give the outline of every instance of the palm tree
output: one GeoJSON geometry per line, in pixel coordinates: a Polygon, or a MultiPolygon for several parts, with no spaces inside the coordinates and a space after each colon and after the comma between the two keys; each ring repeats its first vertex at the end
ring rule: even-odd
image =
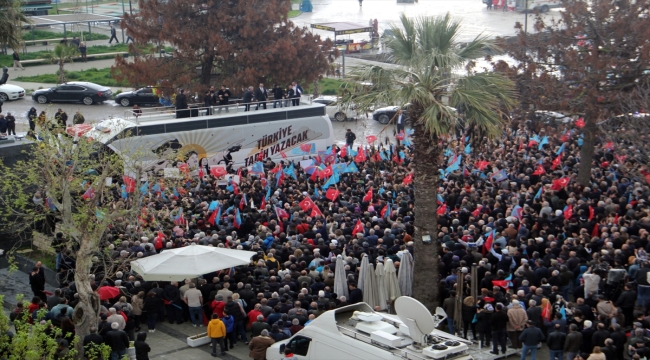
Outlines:
{"type": "Polygon", "coordinates": [[[438,258],[439,248],[437,240],[437,189],[444,145],[439,144],[440,137],[454,136],[458,127],[467,129],[474,144],[486,138],[499,136],[502,132],[506,112],[515,105],[513,84],[507,78],[495,73],[477,73],[466,68],[468,61],[480,57],[485,48],[495,47],[485,36],[480,35],[462,46],[458,41],[460,24],[448,15],[437,17],[421,17],[413,19],[401,16],[401,26],[392,26],[393,37],[388,40],[387,46],[392,52],[392,61],[400,66],[385,67],[372,65],[358,67],[352,70],[345,86],[351,89],[351,93],[345,101],[354,102],[362,109],[380,105],[409,105],[409,113],[414,131],[413,140],[415,147],[413,155],[415,199],[415,262],[413,286],[413,295],[431,310],[436,308],[438,301],[438,258]],[[423,235],[431,238],[430,244],[423,243],[423,235]],[[362,88],[352,84],[373,84],[362,88]]]}
{"type": "Polygon", "coordinates": [[[64,66],[66,62],[72,63],[74,58],[77,53],[77,49],[75,47],[71,47],[66,44],[58,44],[51,53],[49,52],[43,56],[54,64],[59,64],[59,82],[60,84],[65,82],[64,66]]]}
{"type": "Polygon", "coordinates": [[[0,0],[0,44],[4,44],[13,49],[19,49],[22,39],[22,23],[31,23],[31,20],[21,12],[21,0],[0,0]]]}

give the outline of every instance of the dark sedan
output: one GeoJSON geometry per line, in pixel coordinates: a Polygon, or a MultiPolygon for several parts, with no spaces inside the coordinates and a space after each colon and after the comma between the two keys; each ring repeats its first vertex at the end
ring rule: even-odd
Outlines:
{"type": "Polygon", "coordinates": [[[110,99],[112,92],[110,88],[92,83],[86,82],[70,82],[54,87],[35,91],[32,95],[32,99],[41,104],[45,104],[51,102],[81,102],[86,105],[91,105],[95,103],[102,103],[102,102],[110,99]]]}
{"type": "Polygon", "coordinates": [[[155,105],[153,106],[159,105],[159,99],[157,95],[153,91],[152,87],[147,87],[134,91],[129,91],[121,93],[115,97],[115,102],[123,106],[142,105],[155,105]]]}

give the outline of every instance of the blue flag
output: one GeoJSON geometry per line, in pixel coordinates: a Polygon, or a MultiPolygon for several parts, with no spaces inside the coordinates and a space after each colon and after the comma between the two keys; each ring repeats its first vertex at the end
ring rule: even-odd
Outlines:
{"type": "Polygon", "coordinates": [[[99,210],[98,208],[96,211],[96,215],[97,219],[101,221],[102,220],[103,220],[105,214],[104,212],[99,210]]]}
{"type": "Polygon", "coordinates": [[[582,146],[584,141],[583,138],[583,134],[581,134],[577,142],[579,146],[582,146]]]}
{"type": "Polygon", "coordinates": [[[541,196],[542,195],[543,187],[540,187],[535,196],[534,199],[539,199],[541,196]]]}
{"type": "Polygon", "coordinates": [[[540,139],[538,135],[536,134],[530,139],[538,143],[540,143],[540,139]]]}
{"type": "Polygon", "coordinates": [[[411,129],[407,129],[406,132],[407,135],[413,135],[414,133],[414,129],[410,128],[411,129]]]}
{"type": "Polygon", "coordinates": [[[314,192],[315,196],[318,196],[316,197],[320,198],[320,194],[317,188],[314,188],[314,192]]]}
{"type": "Polygon", "coordinates": [[[178,198],[180,197],[180,196],[176,188],[173,188],[173,195],[178,198]]]}
{"type": "Polygon", "coordinates": [[[126,190],[126,186],[123,184],[121,186],[121,195],[122,199],[126,199],[128,198],[128,194],[126,190]]]}
{"type": "Polygon", "coordinates": [[[403,159],[401,160],[405,159],[405,153],[402,151],[400,151],[399,154],[400,159],[403,159]]]}
{"type": "Polygon", "coordinates": [[[259,174],[264,173],[264,170],[263,163],[259,161],[252,165],[251,173],[254,173],[259,174]]]}
{"type": "Polygon", "coordinates": [[[472,152],[471,145],[468,143],[465,148],[464,151],[465,154],[470,154],[472,152]]]}
{"type": "Polygon", "coordinates": [[[382,186],[378,191],[378,194],[381,195],[385,192],[385,190],[382,186]]]}
{"type": "Polygon", "coordinates": [[[227,209],[226,210],[226,214],[227,214],[234,209],[234,205],[232,206],[231,206],[227,209]]]}
{"type": "Polygon", "coordinates": [[[348,152],[351,157],[353,157],[357,155],[359,153],[352,148],[350,148],[348,152]]]}
{"type": "Polygon", "coordinates": [[[217,216],[216,214],[216,218],[215,222],[217,226],[218,224],[219,226],[221,217],[222,210],[221,206],[219,206],[218,209],[217,216]]]}
{"type": "Polygon", "coordinates": [[[544,145],[549,143],[548,140],[547,136],[544,136],[541,141],[540,141],[538,146],[538,150],[541,150],[543,146],[544,145]]]}
{"type": "Polygon", "coordinates": [[[212,201],[209,206],[209,209],[207,209],[211,212],[215,210],[218,206],[219,205],[217,201],[212,201]]]}
{"type": "Polygon", "coordinates": [[[379,154],[381,159],[384,160],[384,161],[388,159],[388,157],[385,151],[386,150],[382,151],[379,154]]]}
{"type": "Polygon", "coordinates": [[[565,149],[565,144],[563,143],[557,152],[556,155],[559,155],[563,153],[565,149]]]}
{"type": "Polygon", "coordinates": [[[503,169],[498,172],[494,174],[493,174],[491,178],[498,182],[502,181],[507,179],[507,174],[505,169],[503,169]]]}
{"type": "Polygon", "coordinates": [[[404,139],[402,142],[403,145],[406,146],[410,146],[411,144],[410,140],[408,139],[404,139]]]}
{"type": "Polygon", "coordinates": [[[444,203],[445,203],[445,201],[443,197],[439,194],[437,194],[437,201],[441,203],[441,204],[444,203]]]}
{"type": "Polygon", "coordinates": [[[347,167],[344,172],[347,173],[357,173],[358,171],[358,169],[354,162],[352,161],[347,167]]]}
{"type": "Polygon", "coordinates": [[[268,201],[271,195],[271,188],[269,187],[267,191],[267,193],[265,197],[265,200],[268,201]]]}
{"type": "Polygon", "coordinates": [[[284,171],[285,175],[291,176],[295,181],[297,178],[295,172],[294,166],[292,162],[289,167],[285,168],[284,171]]]}
{"type": "Polygon", "coordinates": [[[156,183],[152,188],[153,191],[155,192],[159,192],[161,191],[161,187],[159,183],[156,183]]]}
{"type": "Polygon", "coordinates": [[[449,156],[453,155],[453,152],[448,148],[447,147],[444,153],[444,156],[449,156]]]}
{"type": "Polygon", "coordinates": [[[141,193],[147,193],[149,188],[149,184],[148,181],[146,182],[141,186],[139,190],[140,190],[141,193]]]}

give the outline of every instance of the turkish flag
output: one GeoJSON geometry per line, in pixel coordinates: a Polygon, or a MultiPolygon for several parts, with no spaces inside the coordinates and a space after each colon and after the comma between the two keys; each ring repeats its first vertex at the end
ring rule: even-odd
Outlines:
{"type": "Polygon", "coordinates": [[[587,219],[592,220],[594,218],[595,214],[595,212],[592,206],[589,206],[589,218],[587,219]]]}
{"type": "Polygon", "coordinates": [[[376,162],[381,162],[381,158],[379,154],[379,152],[375,152],[372,158],[373,161],[376,162]]]}
{"type": "Polygon", "coordinates": [[[370,188],[366,194],[363,198],[362,201],[365,202],[370,202],[372,199],[373,194],[373,190],[371,186],[370,188]]]}
{"type": "Polygon", "coordinates": [[[626,156],[624,155],[620,155],[614,154],[614,156],[619,163],[623,164],[625,162],[626,156]]]}
{"type": "Polygon", "coordinates": [[[404,178],[403,183],[403,184],[407,185],[411,183],[413,179],[413,173],[410,173],[404,178]]]}
{"type": "Polygon", "coordinates": [[[264,152],[260,152],[258,155],[258,161],[264,161],[264,152]]]}
{"type": "Polygon", "coordinates": [[[339,155],[341,157],[345,157],[347,154],[347,145],[345,146],[340,150],[339,155]]]}
{"type": "Polygon", "coordinates": [[[327,167],[319,172],[318,176],[322,178],[327,178],[333,175],[333,170],[331,166],[327,166],[327,167]]]}
{"type": "Polygon", "coordinates": [[[242,210],[246,207],[246,203],[244,195],[243,197],[242,195],[239,205],[240,210],[242,210]]]}
{"type": "Polygon", "coordinates": [[[263,210],[265,209],[266,204],[266,200],[265,196],[263,196],[261,202],[260,209],[263,210]]]}
{"type": "Polygon", "coordinates": [[[395,136],[398,140],[403,141],[405,139],[405,135],[403,131],[402,131],[396,135],[395,136]]]}
{"type": "Polygon", "coordinates": [[[211,225],[215,226],[216,222],[216,216],[219,210],[215,209],[210,216],[210,219],[209,217],[208,221],[211,225]]]}
{"type": "Polygon", "coordinates": [[[335,201],[338,196],[340,195],[340,191],[336,189],[328,189],[326,193],[326,198],[332,201],[335,201]]]}
{"type": "Polygon", "coordinates": [[[333,163],[336,159],[336,154],[331,154],[327,156],[326,156],[324,160],[325,163],[333,163]]]}
{"type": "Polygon", "coordinates": [[[480,210],[481,212],[482,205],[480,205],[472,212],[472,216],[474,217],[478,217],[480,214],[480,210]]]}
{"type": "Polygon", "coordinates": [[[599,233],[599,225],[597,222],[594,226],[593,230],[592,228],[592,234],[591,232],[592,237],[598,237],[599,233]]]}
{"type": "Polygon", "coordinates": [[[614,150],[614,146],[613,142],[609,141],[611,142],[606,143],[604,146],[605,149],[612,151],[614,150]]]}
{"type": "Polygon", "coordinates": [[[561,137],[561,141],[564,142],[568,141],[570,134],[570,130],[567,130],[563,136],[561,137]]]}
{"type": "Polygon", "coordinates": [[[387,211],[389,211],[389,206],[387,205],[381,210],[380,214],[382,218],[384,218],[387,211]]]}
{"type": "Polygon", "coordinates": [[[304,198],[299,204],[300,208],[304,211],[306,211],[315,205],[312,200],[308,197],[304,198]]]}
{"type": "Polygon", "coordinates": [[[568,220],[572,217],[573,213],[572,205],[569,205],[564,212],[564,218],[568,220]]]}
{"type": "Polygon", "coordinates": [[[370,144],[377,140],[377,137],[373,135],[370,135],[366,136],[366,139],[369,144],[370,144]]]}
{"type": "Polygon", "coordinates": [[[279,172],[282,169],[280,164],[279,163],[276,167],[270,170],[269,169],[269,173],[274,173],[274,174],[279,172]]]}
{"type": "Polygon", "coordinates": [[[127,193],[133,193],[135,190],[135,179],[131,177],[125,175],[124,174],[123,179],[127,193]]]}
{"type": "Polygon", "coordinates": [[[308,153],[311,151],[312,145],[310,144],[301,144],[300,147],[301,151],[308,153]]]}
{"type": "Polygon", "coordinates": [[[210,169],[210,174],[216,178],[221,177],[227,174],[227,172],[225,168],[223,167],[214,167],[210,169]]]}
{"type": "Polygon", "coordinates": [[[562,178],[555,180],[552,183],[551,190],[557,191],[562,189],[567,186],[570,181],[571,180],[567,177],[562,177],[562,178]]]}
{"type": "Polygon", "coordinates": [[[323,215],[319,208],[317,206],[313,206],[312,209],[310,216],[313,217],[320,216],[322,217],[323,215]]]}
{"type": "Polygon", "coordinates": [[[579,128],[583,128],[585,126],[585,122],[584,122],[583,118],[579,118],[575,123],[575,125],[579,128]]]}
{"type": "Polygon", "coordinates": [[[537,145],[537,142],[533,140],[530,140],[528,144],[529,149],[530,148],[535,146],[536,143],[537,145]]]}
{"type": "Polygon", "coordinates": [[[364,149],[360,147],[358,152],[356,156],[355,157],[355,162],[360,163],[365,161],[366,159],[366,155],[364,149]]]}
{"type": "Polygon", "coordinates": [[[558,155],[552,162],[552,168],[553,170],[560,165],[561,165],[561,155],[558,155]]]}
{"type": "Polygon", "coordinates": [[[479,170],[482,171],[483,171],[485,167],[489,165],[489,162],[487,161],[478,161],[476,165],[479,170]]]}
{"type": "Polygon", "coordinates": [[[364,228],[362,222],[358,219],[352,231],[352,236],[354,236],[358,233],[362,233],[364,232],[364,228]]]}
{"type": "Polygon", "coordinates": [[[533,173],[533,175],[540,175],[545,174],[545,170],[543,166],[542,165],[538,165],[536,169],[533,173]]]}

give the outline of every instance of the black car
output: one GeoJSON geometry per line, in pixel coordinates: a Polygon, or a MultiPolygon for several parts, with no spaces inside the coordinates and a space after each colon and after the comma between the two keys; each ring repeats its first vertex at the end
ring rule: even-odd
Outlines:
{"type": "Polygon", "coordinates": [[[112,92],[110,88],[92,83],[88,82],[68,82],[55,87],[35,91],[32,95],[32,99],[41,104],[52,102],[81,102],[87,105],[91,105],[95,103],[101,103],[106,100],[110,99],[112,92]]]}
{"type": "MultiPolygon", "coordinates": [[[[398,106],[388,106],[390,107],[385,107],[377,109],[373,112],[372,117],[375,121],[377,121],[382,124],[388,124],[391,119],[393,119],[399,108],[398,106]]],[[[406,115],[406,120],[408,120],[408,106],[404,106],[403,111],[404,115],[406,115]]]]}
{"type": "Polygon", "coordinates": [[[159,100],[158,96],[153,93],[153,88],[149,87],[145,87],[135,91],[130,91],[121,93],[115,97],[115,102],[123,106],[142,105],[159,105],[159,100]]]}

